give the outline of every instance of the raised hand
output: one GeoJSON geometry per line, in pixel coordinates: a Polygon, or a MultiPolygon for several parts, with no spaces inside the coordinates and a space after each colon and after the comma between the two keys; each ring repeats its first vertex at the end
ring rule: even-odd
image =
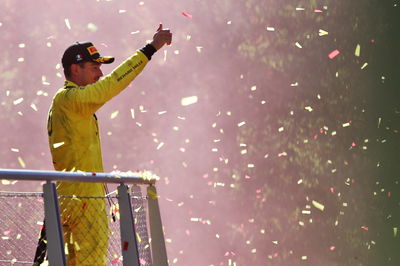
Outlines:
{"type": "Polygon", "coordinates": [[[169,45],[171,45],[172,41],[172,34],[169,29],[163,29],[163,24],[162,26],[161,22],[156,32],[153,37],[153,41],[151,43],[155,49],[159,50],[161,48],[166,44],[169,45]]]}

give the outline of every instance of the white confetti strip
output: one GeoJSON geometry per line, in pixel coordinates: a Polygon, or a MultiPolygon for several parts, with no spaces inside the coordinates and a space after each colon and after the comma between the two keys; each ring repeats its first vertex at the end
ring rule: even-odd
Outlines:
{"type": "Polygon", "coordinates": [[[188,97],[185,97],[181,99],[181,104],[182,106],[186,106],[194,104],[198,102],[198,97],[196,96],[192,96],[188,97]]]}

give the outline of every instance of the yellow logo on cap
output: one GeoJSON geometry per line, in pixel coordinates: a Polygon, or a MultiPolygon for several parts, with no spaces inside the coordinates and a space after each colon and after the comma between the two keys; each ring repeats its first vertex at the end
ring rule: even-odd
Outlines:
{"type": "Polygon", "coordinates": [[[91,46],[89,47],[87,47],[87,49],[90,55],[92,55],[98,53],[97,49],[95,48],[97,47],[91,46]]]}

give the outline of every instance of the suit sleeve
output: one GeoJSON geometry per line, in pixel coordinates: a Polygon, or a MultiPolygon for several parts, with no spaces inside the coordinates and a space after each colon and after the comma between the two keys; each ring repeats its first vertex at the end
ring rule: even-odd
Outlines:
{"type": "Polygon", "coordinates": [[[149,60],[143,52],[139,50],[110,73],[101,80],[95,83],[82,87],[74,88],[67,91],[65,95],[67,106],[76,112],[85,115],[90,115],[94,113],[103,105],[123,90],[139,75],[146,65],[149,60]]]}

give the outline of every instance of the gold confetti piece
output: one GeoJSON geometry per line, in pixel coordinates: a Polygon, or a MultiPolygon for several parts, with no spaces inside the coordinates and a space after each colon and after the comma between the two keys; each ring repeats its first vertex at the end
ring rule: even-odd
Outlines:
{"type": "Polygon", "coordinates": [[[201,53],[203,48],[202,46],[196,46],[196,49],[198,53],[201,53]]]}
{"type": "Polygon", "coordinates": [[[68,18],[65,18],[64,21],[66,26],[70,31],[71,29],[71,27],[70,22],[68,18]]]}
{"type": "Polygon", "coordinates": [[[314,109],[310,106],[306,106],[305,109],[306,110],[310,112],[314,111],[312,110],[314,109]]]}
{"type": "Polygon", "coordinates": [[[355,50],[355,56],[359,57],[360,55],[360,46],[358,43],[355,50]]]}
{"type": "Polygon", "coordinates": [[[24,48],[27,46],[23,43],[21,43],[17,46],[20,48],[24,48]]]}
{"type": "Polygon", "coordinates": [[[158,112],[158,115],[161,115],[167,113],[167,111],[162,111],[158,112]]]}
{"type": "Polygon", "coordinates": [[[121,14],[122,13],[126,13],[126,10],[120,9],[118,12],[121,14]]]}
{"type": "Polygon", "coordinates": [[[96,32],[98,28],[95,24],[91,23],[88,23],[87,27],[89,31],[94,32],[96,32]]]}
{"type": "Polygon", "coordinates": [[[255,254],[256,253],[256,249],[255,248],[251,250],[251,253],[255,254]]]}
{"type": "Polygon", "coordinates": [[[232,24],[232,21],[227,21],[227,24],[230,25],[232,24]]]}
{"type": "Polygon", "coordinates": [[[257,85],[252,86],[250,89],[251,91],[255,91],[257,89],[256,86],[257,85]]]}
{"type": "Polygon", "coordinates": [[[17,105],[23,102],[24,99],[21,97],[22,98],[18,98],[18,99],[13,101],[13,104],[16,105],[17,105]]]}
{"type": "Polygon", "coordinates": [[[275,31],[275,29],[276,28],[272,27],[267,26],[266,29],[268,31],[275,31]]]}
{"type": "Polygon", "coordinates": [[[250,168],[254,168],[256,166],[253,164],[248,164],[247,167],[250,168]]]}
{"type": "Polygon", "coordinates": [[[19,149],[15,148],[11,148],[11,151],[14,152],[19,152],[19,149]]]}
{"type": "Polygon", "coordinates": [[[362,67],[361,66],[361,70],[368,66],[368,63],[364,63],[362,67]]]}
{"type": "Polygon", "coordinates": [[[34,111],[38,111],[37,107],[33,102],[30,106],[34,111]]]}
{"type": "Polygon", "coordinates": [[[284,127],[280,127],[278,130],[278,132],[280,132],[284,131],[284,127]]]}
{"type": "Polygon", "coordinates": [[[300,178],[297,182],[297,184],[299,184],[303,183],[303,180],[301,179],[300,178]]]}
{"type": "Polygon", "coordinates": [[[307,260],[307,256],[302,256],[301,259],[303,260],[307,260]]]}
{"type": "Polygon", "coordinates": [[[311,214],[311,211],[307,210],[302,210],[302,214],[309,214],[307,215],[311,214]]]}
{"type": "Polygon", "coordinates": [[[306,9],[301,7],[296,7],[296,11],[303,11],[306,9]]]}
{"type": "Polygon", "coordinates": [[[26,165],[22,158],[20,157],[18,157],[18,161],[21,167],[24,168],[26,167],[26,165]]]}
{"type": "Polygon", "coordinates": [[[394,237],[396,237],[397,236],[398,228],[396,227],[393,228],[394,237]]]}
{"type": "Polygon", "coordinates": [[[181,105],[183,106],[187,106],[198,102],[198,97],[196,96],[189,96],[191,97],[186,97],[181,99],[181,105]]]}
{"type": "Polygon", "coordinates": [[[110,118],[113,119],[117,117],[119,113],[118,109],[117,111],[112,112],[110,118]]]}
{"type": "Polygon", "coordinates": [[[24,58],[22,57],[20,57],[16,60],[19,62],[24,62],[24,58]]]}
{"type": "Polygon", "coordinates": [[[350,125],[350,123],[348,122],[341,125],[344,127],[349,127],[350,125]]]}
{"type": "Polygon", "coordinates": [[[2,179],[1,181],[2,185],[9,185],[12,183],[8,180],[2,179]]]}
{"type": "Polygon", "coordinates": [[[140,242],[141,244],[142,240],[139,234],[136,232],[136,237],[139,244],[140,242]]]}
{"type": "Polygon", "coordinates": [[[75,250],[78,251],[80,250],[80,246],[79,246],[78,242],[75,241],[74,244],[75,250]]]}
{"type": "Polygon", "coordinates": [[[322,205],[322,204],[318,202],[313,200],[312,203],[314,206],[315,207],[320,210],[323,211],[324,211],[324,205],[322,205]]]}
{"type": "Polygon", "coordinates": [[[301,44],[298,42],[295,43],[296,47],[301,48],[302,48],[301,44]]]}
{"type": "Polygon", "coordinates": [[[21,238],[21,234],[17,234],[16,239],[20,239],[21,238]]]}
{"type": "Polygon", "coordinates": [[[58,142],[60,143],[55,143],[53,144],[53,148],[57,148],[65,144],[64,142],[58,142]]]}
{"type": "Polygon", "coordinates": [[[319,36],[329,35],[328,34],[328,32],[324,30],[320,29],[319,30],[319,36]]]}

